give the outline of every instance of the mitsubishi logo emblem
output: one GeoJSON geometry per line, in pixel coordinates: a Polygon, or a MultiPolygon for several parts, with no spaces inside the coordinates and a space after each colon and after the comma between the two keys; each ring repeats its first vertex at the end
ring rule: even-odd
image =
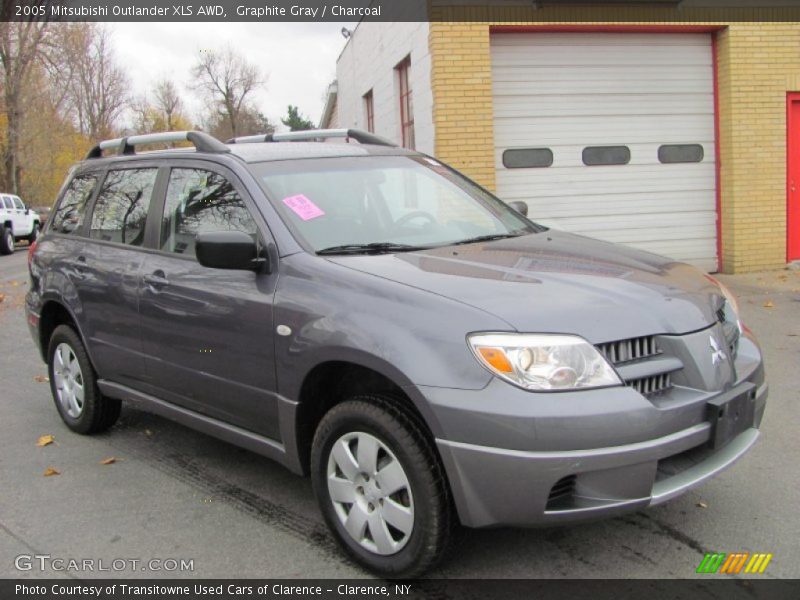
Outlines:
{"type": "Polygon", "coordinates": [[[716,338],[712,334],[709,338],[710,348],[712,352],[712,364],[717,365],[726,359],[726,355],[720,346],[716,338]]]}

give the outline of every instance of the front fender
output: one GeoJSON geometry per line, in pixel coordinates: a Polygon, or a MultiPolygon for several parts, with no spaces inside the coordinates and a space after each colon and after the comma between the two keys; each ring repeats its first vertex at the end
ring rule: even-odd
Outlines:
{"type": "Polygon", "coordinates": [[[466,333],[477,330],[508,330],[508,324],[484,311],[438,295],[340,266],[329,261],[302,253],[286,258],[282,262],[275,302],[275,324],[290,327],[291,335],[275,337],[278,384],[281,395],[297,400],[304,378],[316,365],[330,361],[347,361],[375,370],[403,388],[426,386],[460,389],[483,389],[492,376],[477,364],[466,342],[466,333]]]}

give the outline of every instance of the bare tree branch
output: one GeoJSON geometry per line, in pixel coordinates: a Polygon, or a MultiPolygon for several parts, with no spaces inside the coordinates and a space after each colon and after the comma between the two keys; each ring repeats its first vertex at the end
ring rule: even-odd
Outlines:
{"type": "Polygon", "coordinates": [[[218,51],[201,51],[197,64],[191,71],[196,82],[195,89],[199,91],[210,105],[228,124],[231,136],[237,136],[241,131],[241,117],[249,108],[248,101],[254,92],[265,83],[263,76],[256,65],[247,62],[245,58],[233,50],[229,45],[218,51]]]}

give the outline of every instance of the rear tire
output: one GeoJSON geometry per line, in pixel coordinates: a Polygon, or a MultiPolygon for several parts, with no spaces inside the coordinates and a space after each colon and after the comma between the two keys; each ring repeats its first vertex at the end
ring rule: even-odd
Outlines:
{"type": "Polygon", "coordinates": [[[9,227],[4,226],[0,228],[0,254],[5,255],[13,254],[15,247],[15,240],[13,230],[9,227]]]}
{"type": "Polygon", "coordinates": [[[26,238],[29,244],[33,244],[38,238],[40,233],[40,227],[38,222],[33,223],[33,228],[30,234],[26,238]]]}
{"type": "Polygon", "coordinates": [[[121,411],[121,404],[119,400],[104,397],[97,386],[96,376],[82,341],[73,328],[68,325],[59,325],[54,331],[48,344],[48,368],[51,390],[56,407],[63,421],[72,431],[82,434],[98,433],[109,429],[117,420],[121,411]]]}
{"type": "Polygon", "coordinates": [[[443,468],[431,440],[416,417],[403,409],[396,398],[381,393],[354,397],[333,407],[321,420],[314,437],[311,456],[312,485],[325,520],[340,545],[360,564],[382,577],[403,578],[419,576],[439,561],[448,546],[454,513],[443,468]]]}

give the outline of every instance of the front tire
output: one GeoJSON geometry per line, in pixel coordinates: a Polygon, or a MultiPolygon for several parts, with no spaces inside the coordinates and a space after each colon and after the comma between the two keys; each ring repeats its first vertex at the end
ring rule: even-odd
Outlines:
{"type": "Polygon", "coordinates": [[[2,226],[4,227],[0,227],[0,254],[5,255],[13,254],[15,247],[15,240],[13,230],[9,227],[2,226]]]}
{"type": "Polygon", "coordinates": [[[418,419],[400,407],[399,400],[388,395],[364,395],[355,397],[335,406],[322,418],[314,437],[311,456],[312,485],[325,520],[338,542],[357,562],[381,576],[392,578],[416,577],[432,567],[446,551],[452,526],[453,513],[443,468],[431,440],[426,436],[418,419]]]}
{"type": "Polygon", "coordinates": [[[121,401],[102,396],[96,382],[96,376],[81,339],[72,327],[60,324],[53,332],[48,347],[48,367],[51,390],[56,407],[63,421],[71,430],[81,434],[90,434],[102,432],[113,426],[121,413],[121,401]]]}

